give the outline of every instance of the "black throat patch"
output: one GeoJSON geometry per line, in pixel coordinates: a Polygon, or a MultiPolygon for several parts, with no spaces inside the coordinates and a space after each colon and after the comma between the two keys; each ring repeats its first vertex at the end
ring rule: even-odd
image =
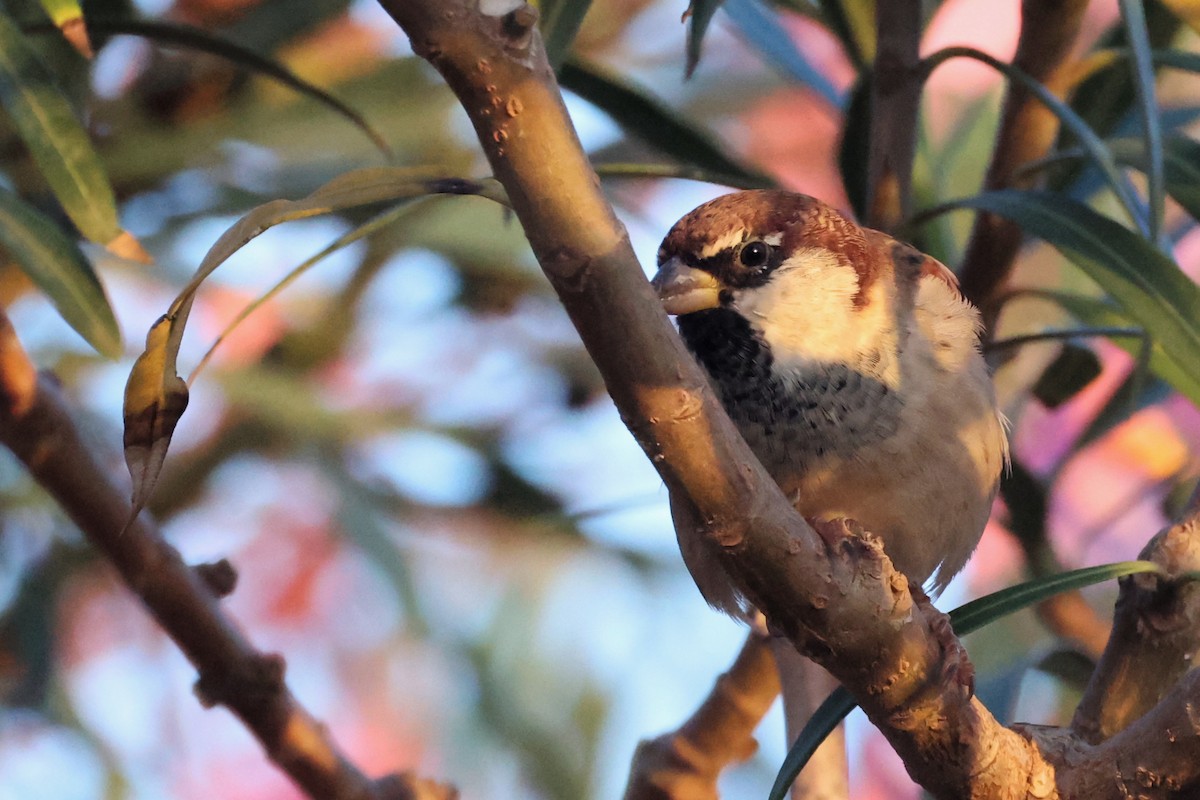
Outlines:
{"type": "Polygon", "coordinates": [[[778,367],[769,345],[742,315],[728,308],[714,308],[678,317],[678,326],[684,341],[708,373],[724,407],[763,464],[787,492],[796,477],[828,456],[850,457],[857,450],[892,436],[898,427],[902,398],[882,381],[842,364],[821,365],[807,370],[793,370],[784,375],[778,367]]]}

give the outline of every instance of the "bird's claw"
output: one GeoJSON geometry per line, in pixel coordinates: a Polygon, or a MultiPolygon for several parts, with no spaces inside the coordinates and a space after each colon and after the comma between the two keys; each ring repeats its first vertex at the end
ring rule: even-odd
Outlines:
{"type": "Polygon", "coordinates": [[[954,683],[964,690],[969,698],[974,695],[975,670],[963,645],[954,632],[949,616],[937,609],[923,589],[915,585],[909,585],[915,603],[925,614],[930,623],[932,632],[942,651],[943,657],[940,677],[943,683],[954,683]]]}
{"type": "Polygon", "coordinates": [[[814,517],[805,517],[806,521],[831,550],[840,543],[861,533],[861,526],[855,521],[841,517],[830,519],[825,519],[814,517]]]}

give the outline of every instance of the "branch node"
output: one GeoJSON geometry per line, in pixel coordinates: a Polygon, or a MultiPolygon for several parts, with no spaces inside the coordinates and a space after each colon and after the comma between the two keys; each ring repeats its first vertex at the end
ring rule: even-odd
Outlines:
{"type": "Polygon", "coordinates": [[[284,691],[284,679],[286,671],[286,662],[283,656],[277,653],[269,653],[255,656],[247,660],[240,669],[227,675],[201,675],[194,685],[194,692],[200,703],[207,709],[220,705],[227,705],[230,698],[237,697],[244,702],[255,705],[284,691]]]}
{"type": "Polygon", "coordinates": [[[505,35],[512,40],[513,44],[523,47],[528,44],[528,39],[539,18],[538,9],[527,3],[522,3],[519,7],[505,14],[502,20],[502,30],[505,35]]]}
{"type": "Polygon", "coordinates": [[[389,774],[373,781],[374,797],[378,800],[458,800],[459,794],[454,785],[421,778],[410,771],[406,771],[401,774],[389,774]]]}
{"type": "Polygon", "coordinates": [[[195,565],[193,569],[217,599],[232,595],[236,587],[238,575],[236,570],[228,559],[223,558],[216,561],[195,565]]]}

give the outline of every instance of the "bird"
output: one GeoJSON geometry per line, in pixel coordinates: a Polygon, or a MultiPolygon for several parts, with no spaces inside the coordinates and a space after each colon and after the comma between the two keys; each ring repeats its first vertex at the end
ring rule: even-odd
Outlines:
{"type": "MultiPolygon", "coordinates": [[[[657,253],[658,272],[651,281],[664,310],[674,317],[685,345],[706,372],[718,398],[757,458],[803,516],[812,521],[852,520],[881,539],[886,554],[916,590],[938,594],[967,561],[982,536],[1008,455],[1005,425],[982,352],[980,313],[962,296],[953,273],[939,261],[886,234],[861,226],[812,196],[780,190],[751,190],[722,195],[687,213],[669,230],[657,253]]],[[[690,505],[671,497],[672,515],[684,560],[703,597],[713,606],[743,620],[754,611],[728,578],[710,542],[701,535],[690,505]]]]}

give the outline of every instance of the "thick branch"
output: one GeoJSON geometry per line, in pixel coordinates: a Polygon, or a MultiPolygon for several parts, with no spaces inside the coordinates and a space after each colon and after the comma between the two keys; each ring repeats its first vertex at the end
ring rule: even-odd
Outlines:
{"type": "Polygon", "coordinates": [[[503,183],[537,257],[571,317],[625,421],[670,488],[697,507],[704,530],[720,551],[730,575],[776,627],[830,670],[857,697],[874,723],[883,729],[918,781],[944,798],[1021,797],[1030,781],[1048,783],[1051,770],[1027,741],[1002,728],[980,704],[965,697],[959,686],[940,683],[942,653],[929,619],[914,606],[905,578],[893,569],[874,537],[850,535],[832,538],[829,548],[796,513],[749,451],[661,311],[577,141],[535,28],[536,14],[530,5],[502,0],[380,0],[409,35],[415,50],[441,72],[470,116],[496,177],[503,183]]]}
{"type": "MultiPolygon", "coordinates": [[[[1014,176],[1021,166],[1044,156],[1052,146],[1059,129],[1057,117],[1020,85],[1010,83],[1005,99],[993,155],[984,182],[985,190],[1026,185],[1035,178],[1019,180],[1014,176]]],[[[1053,89],[1054,78],[1065,61],[1078,34],[1088,0],[1023,0],[1021,32],[1013,65],[1053,89]]],[[[964,294],[982,310],[988,328],[993,328],[998,310],[996,300],[1003,291],[1013,268],[1023,234],[1017,225],[994,215],[981,214],[976,218],[959,277],[964,294]]]]}
{"type": "MultiPolygon", "coordinates": [[[[1093,744],[1110,739],[1155,706],[1194,664],[1194,658],[1200,650],[1200,588],[1194,582],[1165,580],[1149,574],[1122,579],[1112,634],[1072,722],[1072,730],[1093,744]]],[[[1200,513],[1193,513],[1190,518],[1161,532],[1149,542],[1140,557],[1161,564],[1169,576],[1200,570],[1200,513]]]]}
{"type": "Polygon", "coordinates": [[[347,800],[439,800],[455,796],[453,789],[409,776],[390,776],[377,781],[368,780],[335,746],[326,728],[297,702],[284,681],[285,663],[281,655],[259,653],[221,610],[211,581],[229,582],[217,567],[193,571],[143,516],[125,528],[130,509],[127,494],[111,481],[111,464],[120,462],[116,457],[103,462],[84,445],[55,379],[39,375],[21,347],[7,318],[0,312],[0,440],[26,465],[34,479],[49,493],[89,539],[116,567],[122,578],[198,670],[197,694],[206,705],[225,705],[256,735],[270,758],[312,798],[347,800]]]}
{"type": "Polygon", "coordinates": [[[677,730],[639,744],[634,756],[624,800],[718,800],[717,780],[723,768],[752,756],[756,749],[753,732],[780,692],[775,662],[762,634],[752,632],[729,670],[718,678],[711,692],[692,716],[677,730]]]}
{"type": "Polygon", "coordinates": [[[1099,798],[1154,800],[1161,798],[1196,798],[1200,789],[1200,719],[1200,671],[1193,670],[1170,689],[1153,709],[1118,734],[1097,745],[1090,745],[1079,737],[1057,728],[1028,728],[1026,732],[1050,761],[1068,766],[1059,770],[1056,781],[1057,797],[1093,800],[1099,798]]]}

